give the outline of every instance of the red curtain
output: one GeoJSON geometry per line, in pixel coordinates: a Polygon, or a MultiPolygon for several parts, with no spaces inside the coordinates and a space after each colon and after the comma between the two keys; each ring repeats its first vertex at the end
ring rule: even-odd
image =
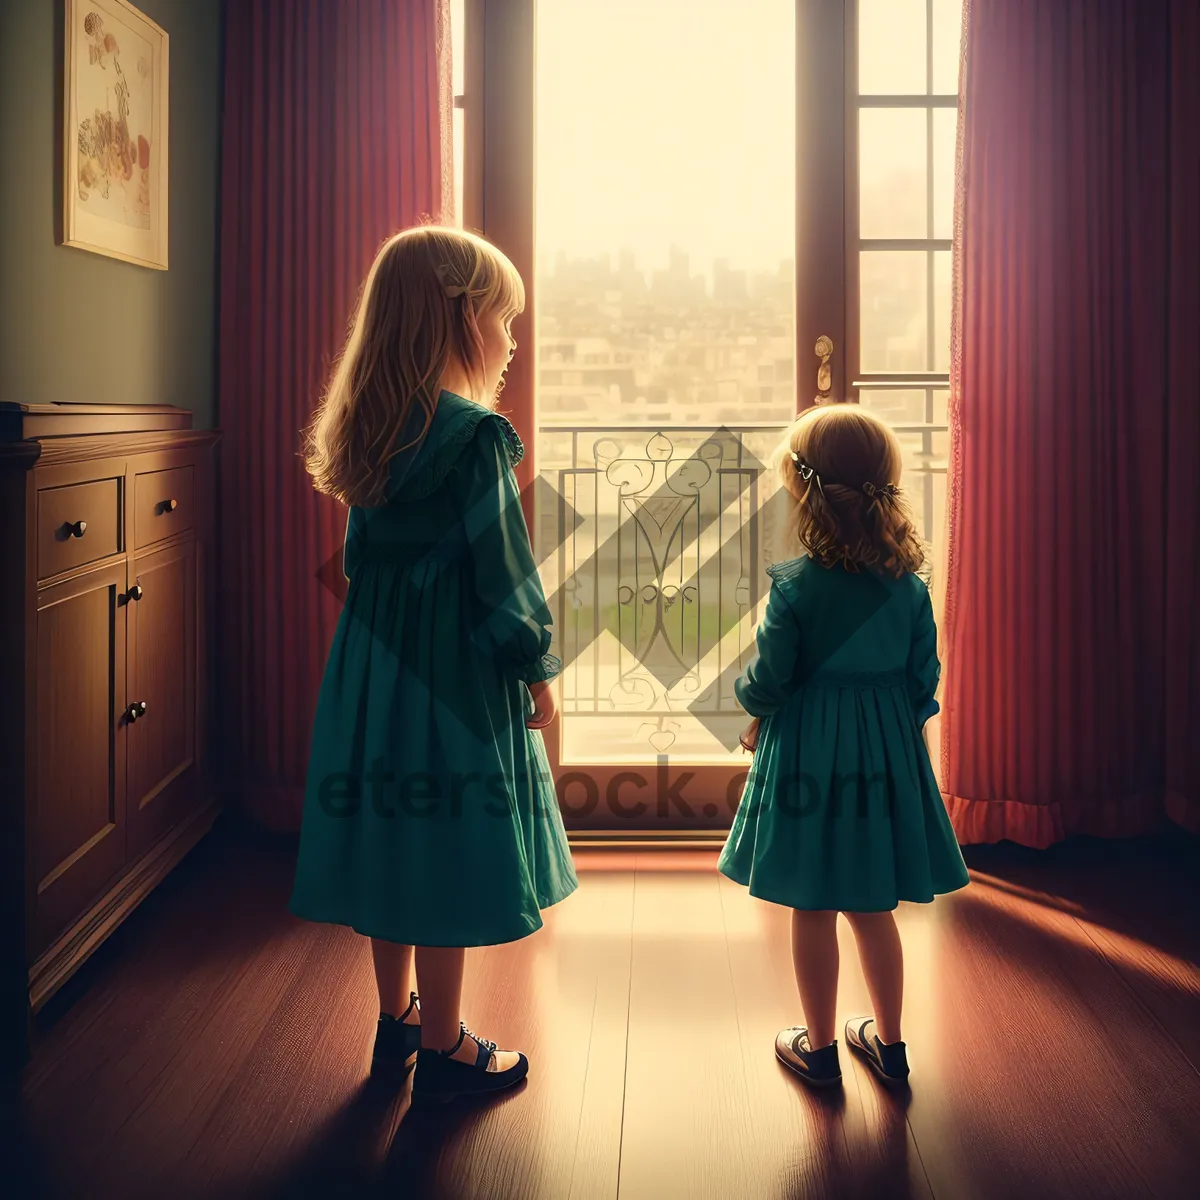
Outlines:
{"type": "Polygon", "coordinates": [[[1171,6],[1169,79],[1171,112],[1177,116],[1170,125],[1171,196],[1169,236],[1171,249],[1167,368],[1170,399],[1167,433],[1166,599],[1164,626],[1167,640],[1165,729],[1166,747],[1166,809],[1173,821],[1200,832],[1200,571],[1200,348],[1200,148],[1200,4],[1180,2],[1171,6]]]}
{"type": "Polygon", "coordinates": [[[268,828],[298,829],[316,693],[340,608],[340,554],[347,511],[313,491],[299,455],[302,428],[308,423],[331,362],[340,348],[365,270],[386,236],[425,217],[452,220],[448,0],[240,0],[227,6],[222,200],[219,422],[224,432],[220,458],[217,639],[218,677],[213,744],[231,799],[268,828]]]}
{"type": "Polygon", "coordinates": [[[963,843],[1007,840],[1042,848],[1075,832],[1121,837],[1151,831],[1170,818],[1200,830],[1200,781],[1193,748],[1200,742],[1200,641],[1196,633],[1200,434],[1200,291],[1197,63],[1200,53],[1196,0],[968,0],[964,41],[951,413],[950,552],[944,625],[946,672],[942,734],[942,786],[955,829],[963,843]]]}

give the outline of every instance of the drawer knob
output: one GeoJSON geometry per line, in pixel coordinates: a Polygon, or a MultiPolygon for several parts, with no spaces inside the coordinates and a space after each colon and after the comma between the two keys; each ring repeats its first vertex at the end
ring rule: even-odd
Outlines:
{"type": "Polygon", "coordinates": [[[147,705],[145,701],[140,701],[130,705],[127,711],[127,718],[131,723],[144,716],[147,710],[147,705]]]}
{"type": "Polygon", "coordinates": [[[178,500],[171,498],[161,502],[159,506],[160,515],[175,511],[178,506],[178,500]]]}
{"type": "Polygon", "coordinates": [[[128,591],[128,598],[134,601],[140,601],[144,594],[144,590],[140,584],[136,584],[128,591]]]}
{"type": "Polygon", "coordinates": [[[85,535],[87,528],[87,521],[79,520],[75,522],[67,524],[67,532],[69,537],[74,538],[81,538],[85,535]]]}

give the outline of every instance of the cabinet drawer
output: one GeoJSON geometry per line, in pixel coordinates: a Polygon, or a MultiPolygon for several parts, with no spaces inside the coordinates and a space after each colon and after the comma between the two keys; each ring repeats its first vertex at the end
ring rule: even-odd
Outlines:
{"type": "Polygon", "coordinates": [[[116,553],[119,549],[120,505],[118,479],[107,479],[40,490],[37,495],[38,577],[43,579],[116,553]]]}
{"type": "Polygon", "coordinates": [[[193,467],[189,465],[173,469],[136,474],[134,484],[134,547],[138,549],[192,528],[194,523],[193,467]]]}

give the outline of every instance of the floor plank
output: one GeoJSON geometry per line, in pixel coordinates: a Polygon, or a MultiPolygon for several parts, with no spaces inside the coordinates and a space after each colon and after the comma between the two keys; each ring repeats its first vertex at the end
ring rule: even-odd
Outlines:
{"type": "MultiPolygon", "coordinates": [[[[946,1198],[1191,1196],[1200,1167],[1200,997],[1197,840],[1098,843],[1083,839],[1040,853],[1006,845],[968,849],[973,885],[930,906],[901,905],[897,914],[907,955],[904,1030],[913,1071],[911,1094],[893,1096],[842,1046],[843,1090],[833,1096],[807,1091],[772,1056],[776,1030],[802,1020],[790,964],[789,915],[715,873],[713,852],[579,850],[580,891],[546,914],[546,927],[528,940],[469,952],[464,1019],[481,1033],[531,1054],[530,1080],[498,1103],[411,1112],[408,1093],[365,1082],[377,1008],[368,941],[348,930],[299,922],[286,912],[295,845],[221,824],[112,937],[39,1018],[33,1059],[0,1111],[1,1152],[22,1197],[197,1200],[361,1196],[558,1200],[669,1200],[670,1196],[946,1198]]],[[[841,921],[839,1021],[870,1008],[850,927],[841,921]]]]}
{"type": "Polygon", "coordinates": [[[628,1050],[619,1197],[743,1196],[755,1173],[750,1144],[749,1099],[741,1059],[734,990],[726,947],[717,877],[707,859],[694,870],[651,871],[640,856],[634,902],[628,1050]]]}
{"type": "Polygon", "coordinates": [[[1151,1023],[1108,961],[1071,916],[976,882],[971,887],[942,901],[930,962],[937,965],[927,1000],[906,1023],[906,1036],[916,1048],[913,1055],[913,1101],[908,1114],[935,1194],[985,1200],[1020,1194],[1071,1197],[1177,1196],[1196,1170],[1195,1113],[1200,1110],[1200,1077],[1151,1023]]]}

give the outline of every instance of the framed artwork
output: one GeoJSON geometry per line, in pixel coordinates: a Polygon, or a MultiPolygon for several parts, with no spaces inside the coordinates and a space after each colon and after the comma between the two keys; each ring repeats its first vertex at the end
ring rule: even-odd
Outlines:
{"type": "Polygon", "coordinates": [[[64,195],[63,244],[158,269],[168,267],[168,130],[169,38],[164,30],[125,0],[65,0],[64,195]]]}

